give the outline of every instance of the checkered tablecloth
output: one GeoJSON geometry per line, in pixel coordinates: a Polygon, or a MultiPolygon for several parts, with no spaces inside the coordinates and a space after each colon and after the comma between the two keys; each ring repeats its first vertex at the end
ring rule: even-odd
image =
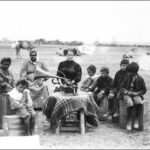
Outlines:
{"type": "Polygon", "coordinates": [[[59,92],[57,92],[52,94],[47,98],[46,102],[43,107],[43,112],[46,116],[48,121],[50,121],[51,126],[56,126],[58,125],[58,121],[64,117],[72,112],[83,110],[87,122],[93,126],[98,126],[98,111],[99,111],[98,107],[95,102],[90,92],[80,92],[76,95],[72,95],[66,94],[59,92]]]}

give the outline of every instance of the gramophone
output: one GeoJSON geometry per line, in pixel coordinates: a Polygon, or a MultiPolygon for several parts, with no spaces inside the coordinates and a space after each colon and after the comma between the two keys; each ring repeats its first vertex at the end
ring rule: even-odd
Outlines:
{"type": "Polygon", "coordinates": [[[36,81],[38,79],[43,78],[45,79],[52,78],[51,82],[54,84],[59,84],[60,86],[60,90],[64,92],[65,93],[69,93],[76,94],[77,92],[77,87],[78,89],[77,85],[76,85],[72,83],[71,83],[70,79],[68,79],[66,78],[53,75],[48,72],[45,71],[38,67],[34,72],[34,80],[36,81]],[[60,80],[63,80],[63,84],[62,84],[60,80]]]}

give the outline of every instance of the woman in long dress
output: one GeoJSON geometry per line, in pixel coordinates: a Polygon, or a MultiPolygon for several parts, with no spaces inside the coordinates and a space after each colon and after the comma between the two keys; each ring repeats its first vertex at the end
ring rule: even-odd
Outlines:
{"type": "MultiPolygon", "coordinates": [[[[70,50],[68,50],[67,53],[67,60],[60,62],[58,66],[57,72],[57,76],[62,77],[69,79],[69,83],[67,84],[73,84],[77,86],[77,84],[81,81],[82,71],[81,67],[78,63],[73,60],[74,54],[74,52],[70,50]]],[[[56,87],[55,92],[60,91],[60,87],[56,87]]],[[[66,80],[64,81],[65,80],[61,80],[62,84],[65,84],[66,82],[66,80]]]]}
{"type": "Polygon", "coordinates": [[[29,87],[31,95],[31,97],[33,101],[33,107],[36,108],[41,109],[43,105],[45,102],[45,101],[49,94],[48,93],[48,88],[45,83],[44,81],[47,79],[42,78],[35,80],[34,79],[34,75],[35,71],[39,68],[43,70],[44,71],[49,72],[49,70],[46,66],[44,62],[39,61],[37,58],[37,52],[34,50],[33,49],[30,53],[30,60],[29,60],[25,62],[24,63],[20,71],[20,78],[23,79],[27,79],[29,82],[29,87]]]}

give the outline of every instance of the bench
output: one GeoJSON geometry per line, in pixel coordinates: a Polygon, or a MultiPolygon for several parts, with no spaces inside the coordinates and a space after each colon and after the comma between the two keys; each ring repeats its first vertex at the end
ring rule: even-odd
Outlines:
{"type": "Polygon", "coordinates": [[[3,116],[3,131],[6,136],[23,136],[25,133],[24,128],[24,124],[22,120],[21,120],[19,116],[13,115],[7,115],[3,116]]]}
{"type": "Polygon", "coordinates": [[[9,100],[9,95],[4,93],[0,93],[0,129],[4,129],[3,130],[4,135],[9,136],[23,135],[24,133],[23,124],[22,120],[18,116],[13,113],[15,112],[11,109],[10,98],[9,100]]]}
{"type": "MultiPolygon", "coordinates": [[[[137,117],[137,118],[136,117],[137,110],[137,106],[135,104],[133,107],[133,111],[132,109],[133,116],[131,122],[131,130],[135,130],[142,131],[146,129],[147,129],[148,117],[148,101],[144,100],[144,104],[143,105],[139,105],[140,109],[139,108],[139,113],[137,117]],[[136,119],[138,120],[138,127],[135,127],[135,121],[136,119]]],[[[127,129],[127,110],[128,112],[126,105],[127,104],[124,104],[123,100],[119,100],[119,126],[124,129],[127,129]]]]}

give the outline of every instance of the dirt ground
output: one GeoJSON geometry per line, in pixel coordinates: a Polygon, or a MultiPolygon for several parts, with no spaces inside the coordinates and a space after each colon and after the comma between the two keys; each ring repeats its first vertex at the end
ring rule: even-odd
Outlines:
{"type": "MultiPolygon", "coordinates": [[[[56,135],[50,131],[50,127],[49,123],[46,119],[42,112],[38,112],[38,119],[36,125],[36,134],[38,134],[40,138],[40,143],[43,148],[58,149],[56,148],[67,149],[101,149],[108,148],[115,149],[119,148],[123,149],[130,148],[128,149],[135,148],[133,149],[146,148],[146,149],[150,148],[150,134],[149,121],[147,130],[143,132],[139,132],[135,131],[133,132],[121,129],[116,125],[109,120],[104,122],[99,122],[99,126],[97,128],[89,127],[84,136],[77,132],[64,132],[59,135],[56,135]]],[[[82,67],[83,75],[84,77],[86,74],[86,69],[88,65],[93,64],[97,66],[97,72],[99,75],[99,69],[103,66],[107,65],[110,69],[110,74],[113,78],[115,73],[119,68],[119,63],[122,56],[129,48],[103,47],[98,47],[95,52],[90,55],[85,55],[75,58],[76,61],[80,63],[82,67]]],[[[39,54],[41,60],[42,60],[47,64],[49,68],[51,73],[55,74],[57,69],[58,63],[66,58],[56,55],[57,46],[43,46],[38,48],[39,54]]],[[[12,63],[11,68],[16,80],[19,76],[19,71],[21,67],[23,62],[29,58],[27,51],[23,50],[21,53],[23,59],[17,60],[15,54],[15,50],[7,46],[0,46],[0,59],[3,57],[12,57],[12,63]]],[[[144,99],[149,99],[150,94],[149,85],[150,85],[149,72],[140,69],[140,74],[144,77],[147,87],[147,92],[144,99]]],[[[139,48],[135,53],[134,59],[139,58],[148,49],[143,49],[139,48]]],[[[50,93],[53,92],[54,86],[50,81],[47,83],[49,87],[50,93]]],[[[81,82],[79,85],[80,86],[81,82]]]]}
{"type": "Polygon", "coordinates": [[[150,148],[150,134],[149,136],[150,130],[144,131],[146,132],[130,131],[124,130],[119,127],[110,120],[108,120],[104,122],[100,121],[98,126],[97,128],[86,125],[88,126],[88,128],[85,135],[82,135],[78,132],[62,132],[58,135],[57,135],[50,131],[50,126],[42,112],[38,112],[38,117],[36,129],[36,133],[40,136],[40,145],[44,148],[57,149],[106,149],[104,148],[111,149],[141,149],[146,148],[146,149],[150,148]]]}

